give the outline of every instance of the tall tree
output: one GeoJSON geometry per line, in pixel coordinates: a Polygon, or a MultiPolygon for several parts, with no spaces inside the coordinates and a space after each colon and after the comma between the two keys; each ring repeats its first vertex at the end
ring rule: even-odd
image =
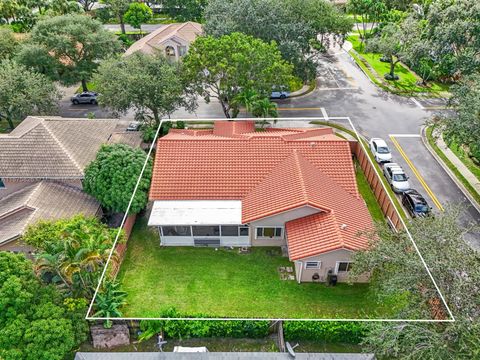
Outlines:
{"type": "MultiPolygon", "coordinates": [[[[423,324],[419,323],[379,323],[371,324],[364,343],[365,349],[383,358],[432,359],[477,359],[480,349],[480,307],[478,299],[480,279],[480,256],[466,244],[464,237],[466,231],[475,229],[459,227],[460,209],[449,209],[444,213],[429,217],[414,220],[409,227],[411,233],[430,270],[456,319],[454,323],[423,324]]],[[[367,271],[372,273],[373,288],[377,290],[379,296],[397,299],[398,317],[405,318],[441,319],[449,316],[439,297],[406,232],[394,233],[386,228],[380,228],[377,234],[373,235],[369,250],[354,254],[355,265],[352,270],[353,277],[367,271]]]]}
{"type": "Polygon", "coordinates": [[[113,15],[118,19],[120,26],[122,34],[126,34],[124,16],[127,11],[132,0],[100,0],[106,5],[107,5],[113,15]]]}
{"type": "Polygon", "coordinates": [[[50,114],[56,109],[60,94],[53,83],[47,78],[44,75],[30,71],[25,67],[10,60],[4,60],[0,65],[0,120],[4,119],[8,122],[11,129],[14,129],[14,122],[23,120],[27,115],[44,114],[50,114]]]}
{"type": "MultiPolygon", "coordinates": [[[[140,149],[134,149],[127,145],[121,144],[104,145],[97,154],[96,159],[91,162],[85,170],[85,177],[83,182],[84,190],[98,200],[106,210],[117,212],[126,212],[142,169],[147,157],[144,151],[140,149]]],[[[150,158],[148,162],[132,202],[129,212],[131,214],[137,213],[144,209],[148,201],[148,194],[152,172],[152,163],[150,158]]]]}
{"type": "Polygon", "coordinates": [[[210,36],[197,38],[195,42],[191,44],[189,51],[183,62],[186,70],[186,76],[196,87],[197,91],[207,102],[212,98],[218,99],[227,118],[237,117],[239,111],[238,102],[234,101],[244,89],[250,89],[256,91],[262,98],[270,95],[273,86],[287,86],[292,76],[292,65],[283,60],[277,46],[274,42],[266,43],[261,40],[239,33],[235,33],[216,38],[210,36]]]}
{"type": "Polygon", "coordinates": [[[11,29],[7,28],[0,27],[0,61],[4,59],[11,58],[13,57],[16,50],[18,46],[18,43],[11,29]]]}
{"type": "Polygon", "coordinates": [[[127,10],[124,15],[124,21],[129,24],[133,27],[139,29],[141,34],[141,27],[142,23],[148,22],[153,16],[153,12],[146,4],[134,2],[129,5],[127,10]]]}
{"type": "Polygon", "coordinates": [[[289,62],[294,65],[295,75],[306,81],[316,77],[316,60],[319,54],[327,49],[332,38],[342,42],[344,35],[350,31],[352,26],[352,21],[343,14],[330,2],[322,0],[210,0],[205,10],[205,30],[207,34],[217,37],[235,32],[241,32],[268,42],[275,40],[284,58],[289,62]]]}
{"type": "Polygon", "coordinates": [[[163,116],[169,116],[180,107],[184,106],[189,110],[193,110],[196,106],[196,102],[192,95],[190,90],[183,78],[182,64],[170,63],[160,52],[150,55],[137,52],[130,56],[103,62],[99,68],[94,78],[97,88],[100,93],[99,102],[117,112],[124,113],[131,108],[135,109],[137,113],[149,113],[154,117],[156,128],[163,116]]]}
{"type": "Polygon", "coordinates": [[[450,100],[450,105],[457,111],[445,117],[442,123],[446,125],[445,133],[447,140],[452,141],[466,146],[471,157],[480,163],[480,73],[468,76],[465,76],[461,82],[451,88],[452,96],[450,100]]]}
{"type": "Polygon", "coordinates": [[[43,48],[45,53],[55,61],[55,66],[59,75],[59,80],[66,85],[73,85],[81,80],[83,91],[88,91],[87,82],[91,77],[94,71],[98,66],[100,60],[105,59],[120,50],[120,44],[114,34],[105,29],[101,23],[87,16],[81,15],[65,15],[41,20],[34,28],[31,35],[31,41],[43,48]]]}
{"type": "Polygon", "coordinates": [[[359,31],[362,42],[364,42],[367,37],[369,30],[369,23],[372,28],[376,26],[380,20],[381,17],[387,10],[384,0],[348,0],[347,7],[348,11],[354,14],[354,19],[357,26],[357,30],[359,31]],[[358,27],[359,22],[361,24],[361,28],[358,27]]]}
{"type": "Polygon", "coordinates": [[[91,10],[93,6],[97,1],[98,0],[77,0],[78,2],[82,7],[85,12],[87,12],[91,10]]]}

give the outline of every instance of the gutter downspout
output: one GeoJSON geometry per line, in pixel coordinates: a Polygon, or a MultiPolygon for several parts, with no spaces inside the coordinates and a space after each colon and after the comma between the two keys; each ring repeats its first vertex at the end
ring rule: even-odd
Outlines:
{"type": "Polygon", "coordinates": [[[296,262],[300,264],[300,268],[299,275],[297,281],[298,284],[302,283],[301,282],[302,275],[303,271],[303,263],[302,261],[298,261],[296,262]]]}

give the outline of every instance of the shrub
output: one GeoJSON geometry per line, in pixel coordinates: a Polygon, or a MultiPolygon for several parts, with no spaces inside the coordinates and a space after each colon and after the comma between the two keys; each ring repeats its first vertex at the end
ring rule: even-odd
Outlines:
{"type": "MultiPolygon", "coordinates": [[[[166,337],[171,338],[180,338],[213,337],[242,338],[263,338],[269,334],[270,326],[269,321],[253,321],[233,320],[229,321],[211,320],[149,320],[140,322],[140,328],[143,332],[139,340],[146,340],[163,331],[166,337]]],[[[206,318],[210,316],[203,314],[199,314],[187,315],[179,313],[175,308],[169,308],[160,313],[160,317],[171,318],[185,317],[200,318],[206,318]]]]}
{"type": "Polygon", "coordinates": [[[357,322],[324,322],[302,321],[287,321],[283,323],[284,331],[285,340],[318,340],[331,343],[337,342],[350,343],[360,343],[366,332],[365,327],[361,324],[357,322]]]}

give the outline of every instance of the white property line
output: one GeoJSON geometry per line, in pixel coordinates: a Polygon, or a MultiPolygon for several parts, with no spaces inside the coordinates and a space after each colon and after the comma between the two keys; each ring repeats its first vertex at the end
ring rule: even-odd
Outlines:
{"type": "MultiPolygon", "coordinates": [[[[109,254],[107,261],[100,278],[93,297],[90,303],[85,319],[88,320],[208,320],[227,321],[231,320],[258,321],[328,321],[351,322],[401,322],[424,323],[442,323],[455,322],[455,319],[447,303],[416,244],[391,196],[387,190],[383,181],[380,181],[404,228],[436,289],[451,319],[442,320],[432,319],[371,319],[341,318],[308,319],[286,318],[184,318],[180,317],[168,318],[156,317],[158,318],[134,317],[96,317],[90,316],[93,306],[96,297],[106,273],[109,264],[128,214],[130,208],[147,164],[158,136],[162,124],[164,120],[161,120],[138,180],[119,229],[109,254]]],[[[350,117],[330,117],[305,117],[283,118],[265,118],[262,120],[271,121],[312,121],[319,120],[323,121],[334,120],[347,120],[355,133],[359,143],[367,155],[367,150],[361,140],[362,138],[351,121],[350,117]]],[[[234,119],[211,118],[209,119],[170,119],[167,121],[186,121],[190,122],[201,121],[230,120],[234,119]]],[[[367,156],[368,160],[373,167],[378,178],[380,178],[378,171],[369,156],[367,156]]],[[[257,118],[236,118],[235,121],[260,120],[257,118]]]]}

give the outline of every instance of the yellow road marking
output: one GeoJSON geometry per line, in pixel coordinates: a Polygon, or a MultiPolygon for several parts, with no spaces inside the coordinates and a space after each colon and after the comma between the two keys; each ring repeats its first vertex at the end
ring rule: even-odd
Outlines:
{"type": "Polygon", "coordinates": [[[390,135],[390,137],[393,143],[413,172],[431,198],[434,203],[439,210],[444,211],[443,207],[439,201],[418,171],[411,161],[407,156],[403,149],[395,138],[395,137],[390,135]]]}

